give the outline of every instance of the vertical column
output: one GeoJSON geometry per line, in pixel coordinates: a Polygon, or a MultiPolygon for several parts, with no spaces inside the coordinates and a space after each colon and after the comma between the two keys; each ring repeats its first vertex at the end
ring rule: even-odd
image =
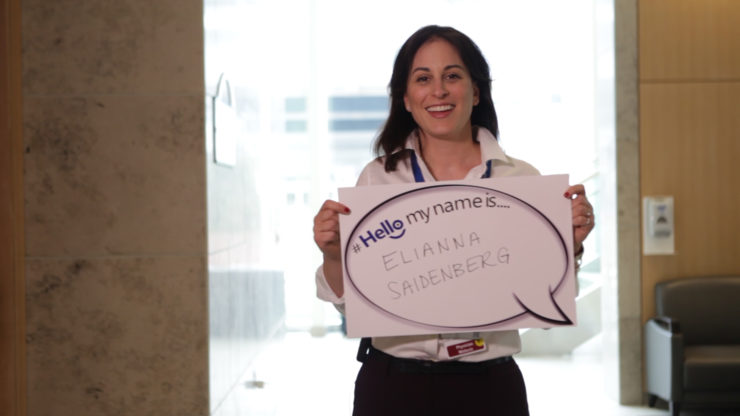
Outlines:
{"type": "Polygon", "coordinates": [[[126,0],[112,2],[27,0],[23,2],[23,64],[26,248],[26,280],[28,371],[28,415],[44,415],[59,412],[78,415],[137,414],[208,414],[205,180],[203,109],[203,55],[202,2],[169,0],[162,1],[126,0]]]}

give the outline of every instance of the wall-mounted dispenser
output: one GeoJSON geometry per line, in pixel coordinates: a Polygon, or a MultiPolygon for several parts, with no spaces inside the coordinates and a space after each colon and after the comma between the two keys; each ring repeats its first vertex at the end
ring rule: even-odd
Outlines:
{"type": "Polygon", "coordinates": [[[643,255],[664,255],[675,254],[674,205],[674,200],[672,196],[652,196],[643,198],[643,255]]]}

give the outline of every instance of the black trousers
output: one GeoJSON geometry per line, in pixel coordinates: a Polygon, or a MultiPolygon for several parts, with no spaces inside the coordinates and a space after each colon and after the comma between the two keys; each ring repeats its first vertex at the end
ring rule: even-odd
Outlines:
{"type": "Polygon", "coordinates": [[[364,360],[356,380],[353,416],[450,416],[465,415],[486,416],[490,415],[513,416],[529,416],[524,380],[518,366],[513,359],[509,358],[481,365],[455,366],[435,366],[431,363],[422,361],[398,359],[372,348],[364,360]]]}

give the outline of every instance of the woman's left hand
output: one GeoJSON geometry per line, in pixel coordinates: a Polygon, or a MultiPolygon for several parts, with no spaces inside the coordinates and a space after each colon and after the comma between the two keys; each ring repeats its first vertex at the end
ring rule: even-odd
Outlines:
{"type": "Polygon", "coordinates": [[[595,226],[594,219],[593,208],[586,197],[585,188],[582,184],[569,186],[564,195],[565,197],[571,199],[573,228],[574,236],[574,250],[576,254],[581,251],[583,242],[595,226]]]}

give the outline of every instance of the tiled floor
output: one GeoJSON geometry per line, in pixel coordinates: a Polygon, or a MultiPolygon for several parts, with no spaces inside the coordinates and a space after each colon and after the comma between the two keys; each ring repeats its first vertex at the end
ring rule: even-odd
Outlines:
{"type": "MultiPolygon", "coordinates": [[[[351,414],[354,379],[359,366],[355,359],[358,340],[345,338],[335,332],[321,338],[315,338],[306,333],[288,333],[283,340],[264,352],[253,369],[248,372],[243,382],[236,386],[229,399],[219,406],[213,416],[288,416],[320,414],[324,416],[346,416],[351,414]]],[[[599,361],[591,348],[583,348],[568,356],[548,358],[516,358],[526,380],[531,416],[667,416],[669,411],[640,407],[620,406],[605,394],[604,379],[599,361]]],[[[681,416],[729,416],[736,413],[686,413],[681,416]]]]}

